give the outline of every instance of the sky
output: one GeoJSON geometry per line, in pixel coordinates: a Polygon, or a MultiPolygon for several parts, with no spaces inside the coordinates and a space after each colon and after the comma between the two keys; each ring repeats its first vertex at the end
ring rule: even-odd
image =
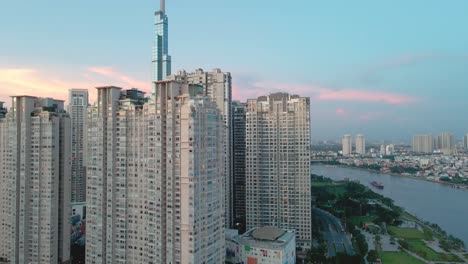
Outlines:
{"type": "MultiPolygon", "coordinates": [[[[166,9],[169,19],[169,52],[172,57],[172,71],[221,68],[233,75],[233,98],[243,100],[280,91],[311,97],[312,140],[338,140],[345,134],[363,133],[370,140],[401,140],[409,142],[413,134],[435,134],[446,131],[455,133],[459,139],[468,131],[468,16],[468,1],[399,0],[387,1],[363,0],[350,1],[272,0],[243,0],[231,1],[209,0],[167,0],[166,9]]],[[[151,83],[151,55],[154,27],[154,13],[159,7],[159,1],[95,0],[68,1],[58,0],[17,0],[3,1],[0,11],[0,101],[10,102],[11,95],[28,95],[66,99],[69,88],[88,88],[93,101],[96,95],[94,87],[102,85],[116,85],[125,88],[136,87],[150,92],[151,83]]]]}

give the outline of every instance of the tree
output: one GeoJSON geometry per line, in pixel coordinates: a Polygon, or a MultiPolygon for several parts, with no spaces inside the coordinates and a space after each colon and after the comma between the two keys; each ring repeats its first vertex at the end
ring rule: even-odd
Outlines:
{"type": "Polygon", "coordinates": [[[380,258],[379,254],[376,250],[372,250],[370,251],[369,252],[367,258],[368,262],[373,263],[374,263],[380,258]]]}

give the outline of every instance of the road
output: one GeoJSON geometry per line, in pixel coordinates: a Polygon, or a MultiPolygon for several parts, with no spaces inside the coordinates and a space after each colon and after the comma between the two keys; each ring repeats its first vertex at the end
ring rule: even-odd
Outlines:
{"type": "Polygon", "coordinates": [[[328,212],[317,208],[313,208],[313,212],[321,222],[322,229],[324,238],[327,243],[328,247],[328,256],[333,257],[340,253],[344,253],[350,255],[355,255],[355,252],[349,237],[346,232],[345,232],[340,220],[328,212]]]}

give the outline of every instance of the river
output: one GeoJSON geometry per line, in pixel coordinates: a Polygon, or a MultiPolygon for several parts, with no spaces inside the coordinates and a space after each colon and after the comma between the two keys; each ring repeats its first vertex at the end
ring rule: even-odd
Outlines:
{"type": "Polygon", "coordinates": [[[363,184],[373,189],[374,191],[394,200],[396,205],[402,207],[407,211],[424,220],[437,224],[448,233],[463,240],[468,246],[468,190],[458,189],[445,185],[409,178],[350,168],[336,167],[331,167],[313,164],[312,168],[312,172],[317,175],[325,176],[334,180],[342,180],[346,178],[358,180],[363,184]],[[384,186],[384,190],[380,190],[369,185],[373,181],[381,182],[384,186]]]}

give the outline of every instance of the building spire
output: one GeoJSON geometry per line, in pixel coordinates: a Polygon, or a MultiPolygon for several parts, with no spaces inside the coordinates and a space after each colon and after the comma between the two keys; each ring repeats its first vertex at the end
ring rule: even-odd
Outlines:
{"type": "Polygon", "coordinates": [[[165,0],[160,0],[160,11],[163,13],[165,13],[165,0]]]}

